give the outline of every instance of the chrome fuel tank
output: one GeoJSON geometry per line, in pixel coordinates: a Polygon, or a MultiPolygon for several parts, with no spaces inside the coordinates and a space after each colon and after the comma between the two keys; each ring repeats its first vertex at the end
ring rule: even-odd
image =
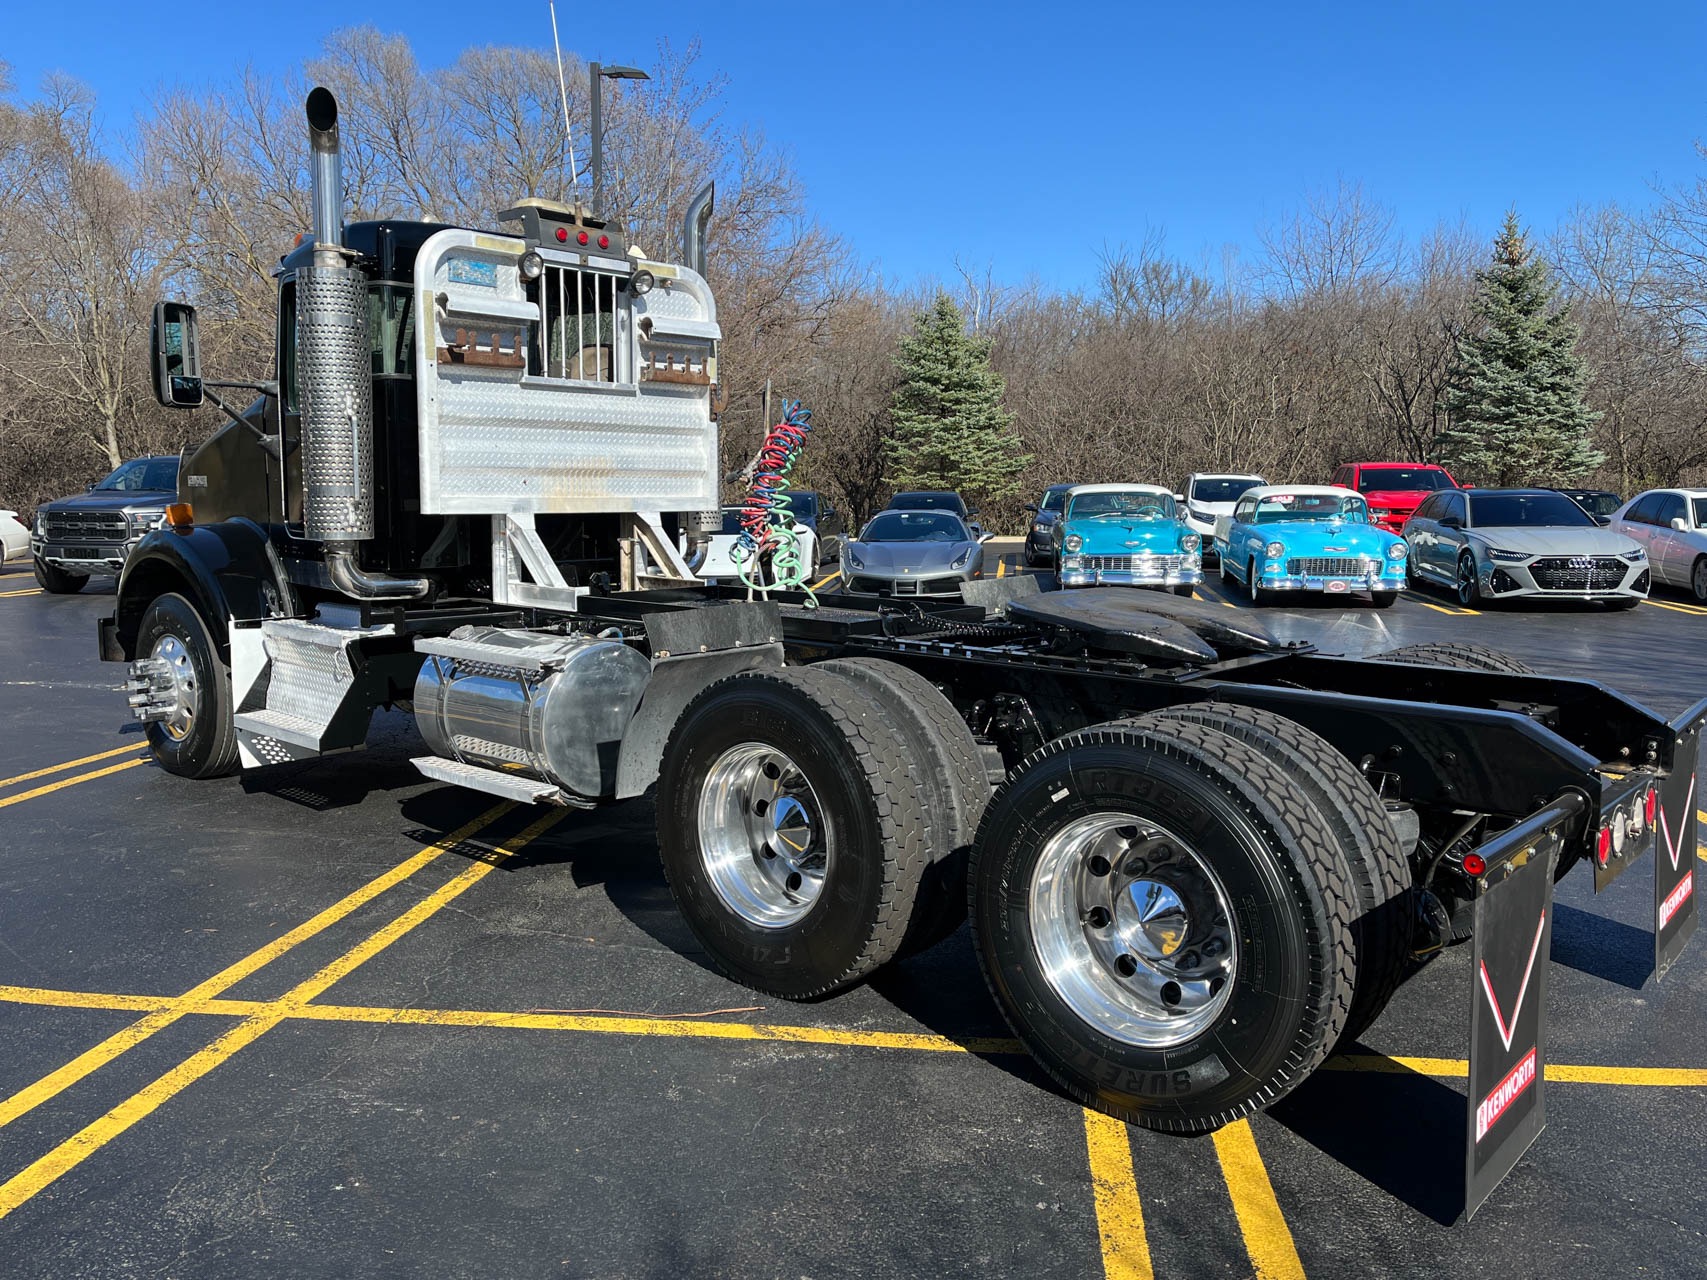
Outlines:
{"type": "Polygon", "coordinates": [[[622,641],[483,627],[465,627],[445,638],[421,639],[416,646],[426,657],[415,685],[414,709],[420,731],[435,754],[483,768],[518,773],[553,783],[573,796],[592,801],[613,793],[622,738],[650,678],[650,661],[622,641]]]}

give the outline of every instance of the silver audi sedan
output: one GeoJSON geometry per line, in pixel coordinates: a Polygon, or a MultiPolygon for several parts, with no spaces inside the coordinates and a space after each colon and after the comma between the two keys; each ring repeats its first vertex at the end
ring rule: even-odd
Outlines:
{"type": "Polygon", "coordinates": [[[1635,540],[1645,548],[1656,581],[1690,591],[1696,602],[1707,606],[1707,489],[1667,489],[1642,492],[1611,514],[1610,528],[1635,540]]]}
{"type": "Polygon", "coordinates": [[[1446,587],[1466,608],[1497,599],[1544,598],[1602,601],[1616,608],[1632,608],[1646,597],[1652,580],[1648,553],[1637,541],[1602,525],[1568,497],[1554,490],[1528,489],[1439,490],[1424,501],[1407,523],[1403,534],[1409,546],[1411,578],[1446,587]]]}

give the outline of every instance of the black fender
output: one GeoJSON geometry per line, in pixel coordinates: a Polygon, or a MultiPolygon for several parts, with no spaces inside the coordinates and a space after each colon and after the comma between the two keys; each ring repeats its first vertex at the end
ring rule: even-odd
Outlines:
{"type": "Polygon", "coordinates": [[[264,528],[246,517],[182,529],[163,527],[147,533],[126,561],[117,589],[115,615],[100,621],[101,658],[110,661],[132,661],[142,618],[152,600],[167,592],[185,596],[200,613],[225,660],[229,661],[228,623],[296,613],[295,594],[264,528]]]}

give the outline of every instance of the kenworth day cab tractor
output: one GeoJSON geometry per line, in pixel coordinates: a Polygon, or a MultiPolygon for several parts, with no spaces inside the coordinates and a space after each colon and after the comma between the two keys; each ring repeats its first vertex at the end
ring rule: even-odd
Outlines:
{"type": "MultiPolygon", "coordinates": [[[[1475,952],[1466,1166],[1471,1210],[1540,1130],[1545,959],[1554,875],[1586,861],[1600,887],[1655,849],[1656,969],[1663,974],[1694,927],[1695,761],[1706,701],[1671,723],[1598,683],[1543,676],[1476,646],[1426,645],[1355,661],[1278,640],[1239,612],[1108,589],[1043,593],[1031,577],[969,584],[965,600],[861,601],[697,583],[695,558],[719,522],[717,316],[703,261],[710,188],[688,210],[681,265],[651,260],[588,210],[529,199],[501,216],[501,232],[393,220],[345,225],[333,95],[317,88],[306,102],[314,184],[312,233],[278,267],[277,379],[184,462],[177,505],[130,557],[100,640],[102,658],[130,663],[130,703],[162,768],[206,778],[361,747],[376,707],[411,710],[424,740],[423,775],[525,803],[589,807],[655,792],[660,855],[677,903],[708,952],[733,979],[789,1000],[821,998],[945,937],[971,912],[975,949],[998,1005],[1038,1061],[1075,1099],[1155,1130],[1202,1133],[1277,1100],[1373,1023],[1415,957],[1473,935],[1475,952]]],[[[156,392],[164,405],[196,405],[235,385],[203,379],[194,308],[163,302],[152,334],[156,392]]]]}

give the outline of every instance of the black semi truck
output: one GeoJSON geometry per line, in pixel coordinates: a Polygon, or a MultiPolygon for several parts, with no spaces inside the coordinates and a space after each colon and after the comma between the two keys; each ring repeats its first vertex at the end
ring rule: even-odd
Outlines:
{"type": "Polygon", "coordinates": [[[375,708],[411,709],[428,750],[415,762],[425,776],[526,803],[589,807],[655,791],[661,856],[677,903],[712,957],[737,981],[790,1000],[821,998],[939,940],[968,916],[989,987],[1017,1033],[1068,1094],[1113,1115],[1160,1130],[1200,1133],[1274,1102],[1376,1019],[1414,958],[1474,934],[1494,1049],[1472,1049],[1471,1177],[1496,1178],[1538,1129],[1540,993],[1532,988],[1556,875],[1586,862],[1600,887],[1656,848],[1656,960],[1662,973],[1694,926],[1695,761],[1705,703],[1671,723],[1600,684],[1533,674],[1500,653],[1439,644],[1353,661],[1278,640],[1240,614],[1149,594],[1040,592],[1032,578],[972,584],[965,600],[861,603],[699,584],[695,557],[719,522],[717,316],[703,261],[710,188],[688,210],[681,264],[649,260],[588,209],[530,199],[501,215],[499,232],[392,220],[344,225],[333,96],[319,88],[307,100],[315,225],[278,268],[277,376],[241,411],[218,399],[236,385],[202,377],[195,309],[161,302],[153,334],[156,392],[164,405],[219,404],[231,421],[185,460],[177,504],[131,556],[99,640],[103,659],[130,663],[130,703],[164,769],[205,778],[362,746],[375,708]]]}

